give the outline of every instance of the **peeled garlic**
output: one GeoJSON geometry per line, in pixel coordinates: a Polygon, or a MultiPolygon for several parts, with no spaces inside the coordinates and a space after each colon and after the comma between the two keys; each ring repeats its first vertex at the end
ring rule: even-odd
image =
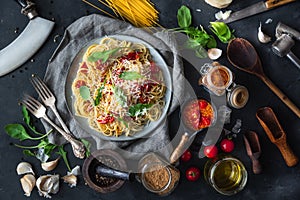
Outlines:
{"type": "Polygon", "coordinates": [[[39,177],[36,182],[36,185],[38,189],[39,193],[39,195],[47,198],[51,198],[52,197],[48,194],[56,194],[59,190],[59,175],[46,175],[39,177]]]}
{"type": "Polygon", "coordinates": [[[258,29],[258,40],[262,43],[267,43],[271,41],[271,37],[263,33],[261,29],[262,26],[260,22],[260,25],[258,29]]]}
{"type": "Polygon", "coordinates": [[[59,159],[58,157],[57,159],[52,161],[41,163],[41,166],[44,171],[51,171],[56,168],[56,167],[58,163],[59,159]]]}
{"type": "Polygon", "coordinates": [[[216,13],[215,14],[215,18],[218,20],[226,20],[230,15],[232,11],[230,10],[226,11],[224,13],[221,11],[220,11],[216,13]]]}
{"type": "Polygon", "coordinates": [[[30,174],[27,174],[23,176],[20,180],[22,187],[22,188],[25,193],[24,195],[28,197],[30,196],[33,189],[36,183],[36,177],[35,179],[34,175],[30,174]]]}
{"type": "Polygon", "coordinates": [[[76,187],[77,183],[77,177],[73,174],[69,174],[61,178],[63,179],[65,183],[68,183],[71,188],[74,187],[76,187]]]}
{"type": "Polygon", "coordinates": [[[211,60],[215,60],[219,58],[222,54],[222,50],[217,48],[210,48],[212,49],[208,49],[207,54],[208,52],[208,56],[211,60]]]}
{"type": "Polygon", "coordinates": [[[219,8],[224,8],[228,6],[229,6],[229,4],[233,1],[231,0],[205,0],[206,3],[214,7],[219,8]]]}
{"type": "Polygon", "coordinates": [[[34,175],[34,174],[31,164],[27,162],[23,162],[19,163],[16,169],[18,175],[21,175],[30,173],[34,175]]]}

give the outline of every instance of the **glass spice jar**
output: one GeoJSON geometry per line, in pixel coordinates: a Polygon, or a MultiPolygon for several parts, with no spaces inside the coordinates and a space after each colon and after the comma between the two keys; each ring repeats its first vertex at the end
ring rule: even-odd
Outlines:
{"type": "Polygon", "coordinates": [[[154,153],[151,153],[147,154],[140,160],[138,166],[140,172],[141,170],[140,180],[144,187],[149,191],[157,194],[161,196],[165,196],[170,194],[176,187],[179,181],[180,177],[180,173],[178,169],[173,166],[169,164],[159,156],[154,153]]]}
{"type": "Polygon", "coordinates": [[[242,162],[236,158],[232,156],[228,155],[218,155],[215,159],[211,159],[206,162],[204,169],[204,177],[207,183],[211,185],[216,191],[224,195],[231,195],[235,194],[240,191],[245,187],[247,180],[247,172],[242,162]]]}

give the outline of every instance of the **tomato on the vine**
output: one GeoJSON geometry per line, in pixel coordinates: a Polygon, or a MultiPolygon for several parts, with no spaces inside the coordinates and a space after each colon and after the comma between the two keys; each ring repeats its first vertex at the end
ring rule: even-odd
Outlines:
{"type": "Polygon", "coordinates": [[[217,156],[218,152],[218,148],[214,145],[209,145],[211,146],[206,146],[204,149],[204,155],[209,158],[213,158],[217,156]]]}
{"type": "Polygon", "coordinates": [[[190,181],[194,181],[198,180],[200,176],[200,172],[199,168],[195,167],[191,167],[187,169],[186,172],[186,178],[190,181]]]}
{"type": "Polygon", "coordinates": [[[223,139],[220,144],[220,148],[223,149],[221,150],[227,153],[232,152],[234,148],[234,142],[231,140],[227,139],[223,139]]]}
{"type": "Polygon", "coordinates": [[[192,154],[191,153],[188,149],[182,154],[181,159],[181,160],[185,162],[189,161],[192,157],[192,154]]]}

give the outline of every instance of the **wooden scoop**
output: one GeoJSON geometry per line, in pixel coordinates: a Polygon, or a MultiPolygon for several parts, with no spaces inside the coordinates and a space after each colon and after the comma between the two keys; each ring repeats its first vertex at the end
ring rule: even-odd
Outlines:
{"type": "Polygon", "coordinates": [[[256,133],[252,131],[247,131],[244,135],[244,139],[246,150],[248,155],[252,161],[252,169],[254,174],[260,174],[262,170],[261,163],[260,165],[259,158],[261,154],[261,150],[260,143],[258,137],[256,133]]]}
{"type": "Polygon", "coordinates": [[[229,42],[227,49],[227,57],[231,64],[239,69],[257,76],[280,98],[300,119],[300,111],[298,107],[291,102],[285,94],[264,74],[262,66],[261,61],[255,49],[251,44],[251,43],[244,39],[240,38],[235,38],[229,42]]]}
{"type": "Polygon", "coordinates": [[[293,152],[287,143],[286,139],[286,135],[272,109],[268,107],[263,107],[265,108],[261,108],[257,111],[256,116],[267,135],[271,141],[273,143],[278,147],[286,163],[289,167],[294,166],[298,163],[298,158],[293,152]]]}

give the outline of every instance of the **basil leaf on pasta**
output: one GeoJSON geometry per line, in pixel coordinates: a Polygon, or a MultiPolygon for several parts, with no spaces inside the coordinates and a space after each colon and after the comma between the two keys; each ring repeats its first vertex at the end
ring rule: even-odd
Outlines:
{"type": "Polygon", "coordinates": [[[120,78],[124,80],[134,80],[139,79],[145,77],[143,76],[139,73],[135,71],[126,71],[128,72],[124,72],[119,75],[119,79],[120,78]]]}
{"type": "Polygon", "coordinates": [[[90,98],[90,91],[88,87],[86,86],[81,86],[79,89],[81,97],[85,100],[89,100],[90,98]]]}
{"type": "Polygon", "coordinates": [[[147,109],[151,107],[153,105],[151,104],[143,104],[140,103],[136,104],[132,106],[130,106],[129,111],[129,115],[133,117],[133,116],[137,116],[138,115],[145,109],[147,109]]]}
{"type": "Polygon", "coordinates": [[[127,106],[127,98],[126,96],[120,87],[114,86],[113,89],[114,95],[116,99],[117,102],[122,106],[127,106]]]}
{"type": "Polygon", "coordinates": [[[101,60],[103,63],[107,61],[109,57],[117,52],[120,48],[116,48],[114,49],[108,50],[100,52],[94,52],[88,57],[88,61],[91,62],[95,62],[99,60],[101,60]]]}

